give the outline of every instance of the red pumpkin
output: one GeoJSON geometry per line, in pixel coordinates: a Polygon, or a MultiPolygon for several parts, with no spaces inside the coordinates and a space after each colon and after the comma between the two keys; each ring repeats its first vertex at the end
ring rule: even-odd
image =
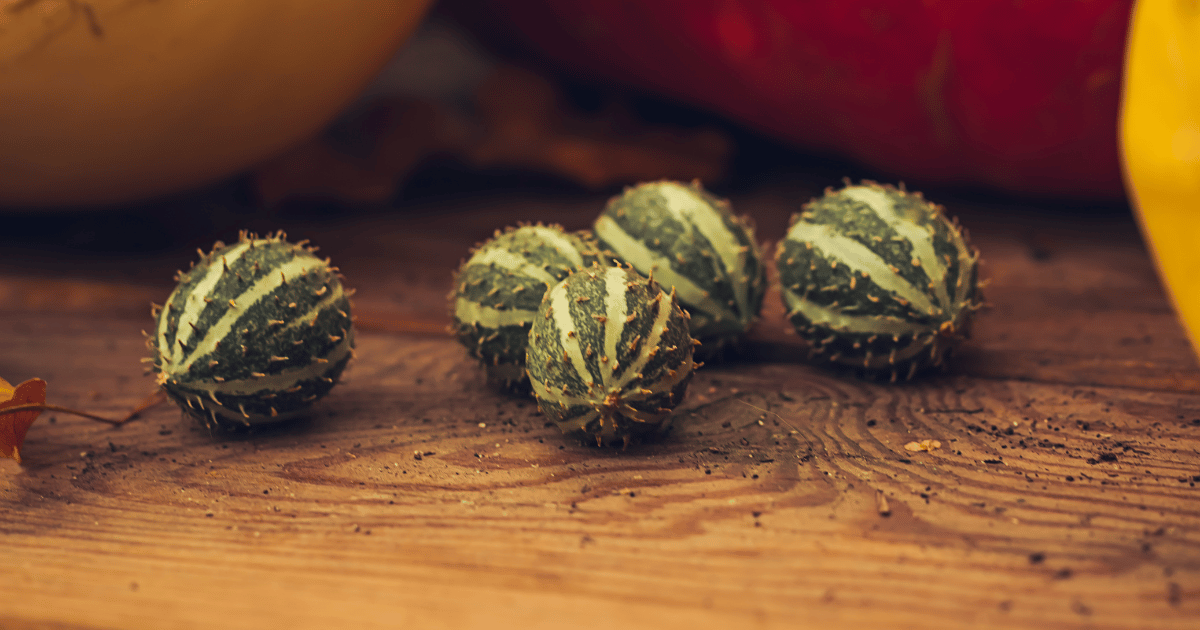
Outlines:
{"type": "Polygon", "coordinates": [[[1061,0],[1054,2],[890,0],[489,0],[507,30],[571,72],[643,88],[708,108],[806,149],[839,153],[899,178],[922,183],[974,183],[1016,192],[1097,198],[1123,195],[1115,134],[1124,45],[1132,0],[1061,0]]]}

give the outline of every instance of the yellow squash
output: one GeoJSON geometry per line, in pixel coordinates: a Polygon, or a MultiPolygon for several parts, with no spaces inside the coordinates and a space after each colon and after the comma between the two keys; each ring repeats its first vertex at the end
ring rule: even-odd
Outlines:
{"type": "Polygon", "coordinates": [[[1200,353],[1200,0],[1139,0],[1135,6],[1128,44],[1120,132],[1127,182],[1144,234],[1156,260],[1161,275],[1192,342],[1193,349],[1200,353]]]}
{"type": "Polygon", "coordinates": [[[366,84],[420,19],[429,0],[33,0],[0,0],[0,206],[114,203],[165,193],[213,180],[249,166],[318,130],[366,84]]]}

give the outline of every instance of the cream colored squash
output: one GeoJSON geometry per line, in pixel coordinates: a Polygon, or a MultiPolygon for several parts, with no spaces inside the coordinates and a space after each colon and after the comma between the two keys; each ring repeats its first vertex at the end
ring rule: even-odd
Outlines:
{"type": "Polygon", "coordinates": [[[118,203],[186,189],[242,170],[314,133],[363,88],[415,26],[430,0],[0,0],[0,206],[34,206],[118,203]]]}

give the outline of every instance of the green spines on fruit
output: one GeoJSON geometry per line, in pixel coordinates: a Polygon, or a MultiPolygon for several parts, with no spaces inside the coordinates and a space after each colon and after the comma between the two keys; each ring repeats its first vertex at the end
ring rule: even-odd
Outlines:
{"type": "Polygon", "coordinates": [[[689,184],[667,181],[640,184],[611,199],[593,229],[603,245],[643,274],[651,274],[665,286],[674,288],[680,301],[691,313],[691,333],[709,349],[713,349],[745,332],[758,317],[766,287],[766,277],[761,252],[748,219],[733,216],[728,202],[709,194],[696,182],[689,184]]]}
{"type": "Polygon", "coordinates": [[[944,216],[942,208],[904,190],[868,182],[850,185],[840,190],[827,190],[823,197],[810,201],[792,221],[789,231],[777,250],[777,262],[786,314],[798,333],[810,343],[814,356],[874,373],[910,378],[924,368],[943,365],[947,353],[967,334],[973,313],[983,305],[978,282],[978,252],[970,247],[962,230],[944,216]]]}
{"type": "Polygon", "coordinates": [[[527,362],[533,392],[544,415],[557,423],[565,433],[584,434],[600,443],[627,442],[634,436],[666,430],[672,410],[681,402],[696,366],[687,317],[673,296],[664,292],[656,281],[645,278],[629,267],[593,267],[569,276],[544,295],[530,334],[527,362]]]}
{"type": "Polygon", "coordinates": [[[495,233],[494,238],[479,246],[458,270],[449,298],[454,332],[461,343],[487,367],[490,377],[504,384],[513,384],[525,379],[525,359],[527,338],[544,293],[571,273],[604,259],[594,238],[586,233],[566,233],[559,226],[526,225],[495,233]]]}
{"type": "Polygon", "coordinates": [[[280,421],[300,415],[317,399],[329,392],[353,355],[354,331],[351,315],[350,290],[343,288],[337,269],[314,255],[315,248],[288,242],[283,232],[264,238],[242,233],[237,243],[227,246],[219,242],[188,271],[178,274],[178,285],[161,308],[156,307],[156,327],[146,341],[154,354],[149,360],[163,390],[186,412],[211,426],[243,426],[280,421]]]}

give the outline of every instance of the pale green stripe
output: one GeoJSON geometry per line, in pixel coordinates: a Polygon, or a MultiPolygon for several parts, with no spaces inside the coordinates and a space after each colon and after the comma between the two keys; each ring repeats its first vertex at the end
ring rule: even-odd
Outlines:
{"type": "Polygon", "coordinates": [[[606,310],[606,321],[604,325],[604,351],[609,361],[602,364],[601,373],[605,388],[612,384],[614,368],[618,354],[618,346],[625,324],[628,308],[626,283],[629,277],[624,270],[618,267],[609,267],[604,271],[606,292],[605,302],[606,310]]]}
{"type": "Polygon", "coordinates": [[[469,261],[467,265],[486,265],[493,264],[503,269],[538,279],[551,287],[558,280],[542,267],[532,264],[525,258],[500,247],[480,249],[469,261]]]}
{"type": "Polygon", "coordinates": [[[890,269],[887,262],[871,249],[851,238],[835,233],[831,227],[800,221],[793,225],[787,235],[787,239],[802,243],[807,242],[818,248],[824,255],[848,267],[852,273],[866,272],[872,281],[883,289],[906,300],[920,312],[933,314],[936,310],[925,293],[912,285],[890,269]]]}
{"type": "Polygon", "coordinates": [[[530,379],[538,393],[540,398],[549,400],[568,408],[582,405],[591,407],[595,401],[589,398],[576,396],[562,392],[560,387],[555,387],[544,382],[530,379]]]}
{"type": "Polygon", "coordinates": [[[173,355],[173,349],[167,344],[166,335],[169,330],[169,313],[168,309],[174,300],[177,294],[182,290],[182,285],[172,291],[159,314],[157,334],[157,340],[158,353],[162,359],[162,367],[169,363],[172,359],[173,355]]]}
{"type": "Polygon", "coordinates": [[[675,374],[664,379],[660,379],[646,388],[652,393],[648,394],[641,393],[640,390],[636,390],[626,399],[635,400],[645,399],[672,390],[690,374],[694,371],[694,362],[693,357],[689,354],[684,362],[675,368],[675,374]]]}
{"type": "Polygon", "coordinates": [[[503,309],[503,310],[481,305],[465,298],[459,297],[455,304],[455,316],[460,322],[479,325],[488,328],[519,325],[532,322],[537,317],[537,312],[531,310],[503,309]]]}
{"type": "Polygon", "coordinates": [[[620,257],[643,273],[653,270],[655,279],[663,285],[669,287],[674,287],[681,301],[711,314],[714,319],[729,319],[735,321],[740,321],[739,317],[723,305],[705,294],[704,290],[697,286],[689,279],[672,270],[670,259],[661,256],[647,248],[644,244],[630,236],[610,217],[603,215],[595,222],[595,231],[598,237],[610,245],[620,257]]]}
{"type": "Polygon", "coordinates": [[[220,257],[224,262],[214,257],[203,279],[187,295],[177,327],[176,342],[172,349],[172,362],[177,362],[182,359],[183,353],[181,342],[185,344],[189,341],[193,331],[191,324],[197,323],[202,312],[207,305],[203,298],[209,295],[225,273],[226,264],[232,264],[241,258],[254,242],[244,240],[220,257]]]}
{"type": "Polygon", "coordinates": [[[287,263],[276,268],[253,284],[250,288],[234,298],[236,306],[229,309],[218,322],[206,331],[205,336],[197,345],[185,362],[177,367],[175,373],[185,373],[197,359],[213,351],[220,340],[228,336],[238,319],[273,291],[282,285],[286,276],[289,282],[299,282],[301,277],[311,270],[324,267],[326,263],[312,256],[297,256],[287,263]]]}
{"type": "Polygon", "coordinates": [[[827,326],[835,330],[852,333],[894,335],[916,334],[927,330],[927,327],[898,318],[890,317],[849,315],[803,298],[789,289],[783,289],[783,296],[788,308],[788,318],[798,312],[815,324],[827,326]]]}
{"type": "Polygon", "coordinates": [[[575,330],[575,323],[572,319],[569,306],[569,300],[566,283],[559,283],[551,292],[551,299],[552,316],[560,335],[560,342],[571,364],[582,382],[586,384],[594,382],[587,368],[580,345],[578,334],[569,337],[567,333],[575,330]]]}
{"type": "Polygon", "coordinates": [[[321,376],[332,366],[349,356],[352,351],[352,338],[348,335],[326,356],[327,362],[314,362],[304,366],[292,368],[278,373],[265,376],[218,383],[188,383],[187,387],[221,394],[236,395],[246,395],[256,393],[264,390],[281,391],[304,381],[312,380],[321,376]]]}
{"type": "Polygon", "coordinates": [[[949,295],[945,286],[946,267],[935,251],[932,232],[899,215],[893,198],[883,190],[861,186],[848,188],[842,191],[844,195],[867,205],[874,213],[900,236],[909,241],[913,249],[913,253],[932,282],[937,299],[944,309],[950,307],[949,295]]]}
{"type": "Polygon", "coordinates": [[[329,294],[303,315],[295,319],[279,330],[279,332],[296,328],[305,325],[311,324],[319,314],[329,308],[344,296],[344,290],[340,282],[334,284],[335,288],[329,294]]]}
{"type": "Polygon", "coordinates": [[[658,311],[647,336],[640,345],[638,355],[625,370],[620,378],[614,384],[614,388],[620,389],[626,387],[644,368],[650,359],[650,354],[653,349],[658,348],[662,340],[663,330],[667,325],[673,308],[669,297],[665,294],[660,294],[658,305],[658,311]]]}
{"type": "Polygon", "coordinates": [[[557,229],[550,228],[543,226],[530,226],[518,229],[526,229],[531,231],[538,235],[542,240],[552,245],[558,253],[571,261],[574,267],[578,268],[583,266],[583,259],[581,253],[576,249],[575,245],[570,238],[557,229]]]}
{"type": "Polygon", "coordinates": [[[740,243],[726,225],[723,214],[692,188],[675,183],[665,183],[657,189],[667,199],[667,208],[682,222],[692,224],[713,246],[715,255],[721,258],[724,270],[713,269],[729,279],[735,291],[735,299],[741,312],[750,315],[749,296],[749,285],[741,280],[746,276],[745,267],[746,254],[742,252],[740,243]]]}

